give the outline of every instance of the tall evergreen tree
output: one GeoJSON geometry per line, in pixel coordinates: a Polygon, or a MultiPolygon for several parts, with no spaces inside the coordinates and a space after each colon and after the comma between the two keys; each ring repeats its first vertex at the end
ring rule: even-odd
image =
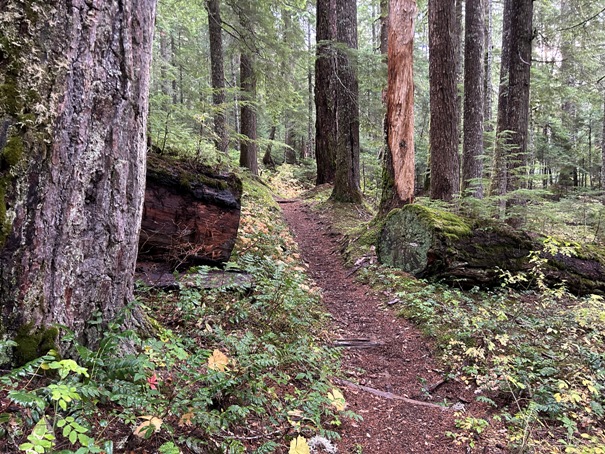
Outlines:
{"type": "Polygon", "coordinates": [[[336,85],[337,81],[336,76],[337,61],[335,45],[337,32],[336,25],[336,0],[317,0],[317,26],[316,30],[317,48],[317,57],[315,65],[315,87],[316,129],[315,154],[317,165],[317,184],[331,183],[334,181],[336,160],[335,156],[336,150],[336,85]]]}
{"type": "Polygon", "coordinates": [[[464,84],[464,115],[463,138],[462,195],[469,195],[480,198],[484,195],[481,181],[483,166],[483,151],[484,79],[484,8],[481,0],[466,0],[464,84]]]}
{"type": "Polygon", "coordinates": [[[336,116],[337,134],[336,163],[334,183],[334,188],[330,198],[335,201],[357,203],[362,202],[362,194],[360,188],[360,177],[359,98],[359,91],[354,52],[357,48],[357,5],[356,0],[337,0],[337,40],[339,45],[337,49],[337,63],[336,116]]]}
{"type": "Polygon", "coordinates": [[[429,71],[430,93],[430,198],[450,201],[458,193],[460,180],[459,173],[458,142],[456,61],[456,36],[450,31],[456,29],[455,0],[429,0],[429,44],[430,54],[429,71]]]}
{"type": "Polygon", "coordinates": [[[205,4],[208,14],[208,21],[210,48],[211,74],[212,87],[213,91],[214,121],[215,145],[219,151],[226,153],[228,149],[229,138],[228,137],[225,113],[225,103],[226,99],[225,88],[225,81],[223,57],[222,30],[222,24],[219,0],[206,0],[205,4]]]}

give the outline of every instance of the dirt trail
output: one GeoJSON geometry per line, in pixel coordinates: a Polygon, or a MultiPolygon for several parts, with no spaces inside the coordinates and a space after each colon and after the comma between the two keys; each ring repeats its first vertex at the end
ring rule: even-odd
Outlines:
{"type": "MultiPolygon", "coordinates": [[[[442,383],[429,397],[422,392],[422,387],[438,384],[443,378],[425,337],[410,323],[396,316],[394,310],[386,308],[386,303],[394,298],[387,295],[376,295],[370,288],[356,282],[350,271],[344,267],[338,248],[338,235],[332,231],[326,214],[317,213],[299,200],[281,204],[286,219],[300,247],[304,260],[308,263],[310,275],[323,290],[324,304],[333,317],[334,339],[345,339],[358,346],[344,348],[343,369],[351,381],[387,393],[433,403],[446,401],[451,404],[462,401],[467,403],[473,400],[472,391],[455,382],[442,383]]],[[[448,431],[455,431],[453,412],[374,395],[367,391],[342,385],[348,407],[365,418],[362,422],[345,422],[341,431],[343,438],[338,444],[339,453],[353,454],[464,453],[467,449],[456,445],[444,435],[448,431]]]]}

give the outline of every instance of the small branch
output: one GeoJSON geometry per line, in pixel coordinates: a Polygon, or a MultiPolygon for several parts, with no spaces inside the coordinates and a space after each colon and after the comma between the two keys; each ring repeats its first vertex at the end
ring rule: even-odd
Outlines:
{"type": "Polygon", "coordinates": [[[349,387],[365,391],[374,395],[388,399],[399,400],[412,405],[423,406],[443,410],[450,410],[452,407],[445,407],[440,405],[434,404],[428,402],[420,401],[408,398],[394,394],[389,392],[385,392],[369,387],[353,383],[347,380],[341,379],[334,379],[338,382],[349,387]]]}

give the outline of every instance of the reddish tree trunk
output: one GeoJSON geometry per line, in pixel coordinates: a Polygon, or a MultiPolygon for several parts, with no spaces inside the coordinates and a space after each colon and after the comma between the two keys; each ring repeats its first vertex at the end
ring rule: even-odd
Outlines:
{"type": "Polygon", "coordinates": [[[380,214],[385,215],[393,209],[413,201],[415,176],[414,159],[414,115],[413,52],[414,24],[417,11],[415,0],[391,0],[390,4],[388,48],[388,83],[386,97],[387,112],[385,122],[387,149],[385,155],[383,190],[380,208],[380,214]]]}

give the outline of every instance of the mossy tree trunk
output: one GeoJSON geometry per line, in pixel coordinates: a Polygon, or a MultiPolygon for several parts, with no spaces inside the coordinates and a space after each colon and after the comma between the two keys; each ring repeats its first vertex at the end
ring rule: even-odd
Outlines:
{"type": "Polygon", "coordinates": [[[1,336],[13,337],[20,327],[39,333],[52,324],[66,325],[85,343],[93,345],[101,333],[87,321],[100,315],[105,321],[110,320],[132,299],[133,279],[144,194],[147,108],[155,0],[89,3],[82,0],[44,2],[0,2],[0,120],[9,127],[2,130],[0,156],[0,210],[2,225],[0,244],[0,304],[2,315],[1,336]]]}
{"type": "Polygon", "coordinates": [[[575,294],[605,293],[605,249],[576,246],[576,256],[548,253],[540,239],[526,232],[515,230],[501,222],[464,219],[454,214],[413,204],[393,211],[388,215],[379,238],[377,250],[379,261],[384,264],[402,269],[417,277],[438,279],[463,287],[500,285],[503,281],[501,270],[529,273],[528,285],[539,276],[532,274],[533,265],[529,259],[530,252],[535,251],[548,260],[541,269],[546,284],[557,286],[562,282],[575,294]]]}

